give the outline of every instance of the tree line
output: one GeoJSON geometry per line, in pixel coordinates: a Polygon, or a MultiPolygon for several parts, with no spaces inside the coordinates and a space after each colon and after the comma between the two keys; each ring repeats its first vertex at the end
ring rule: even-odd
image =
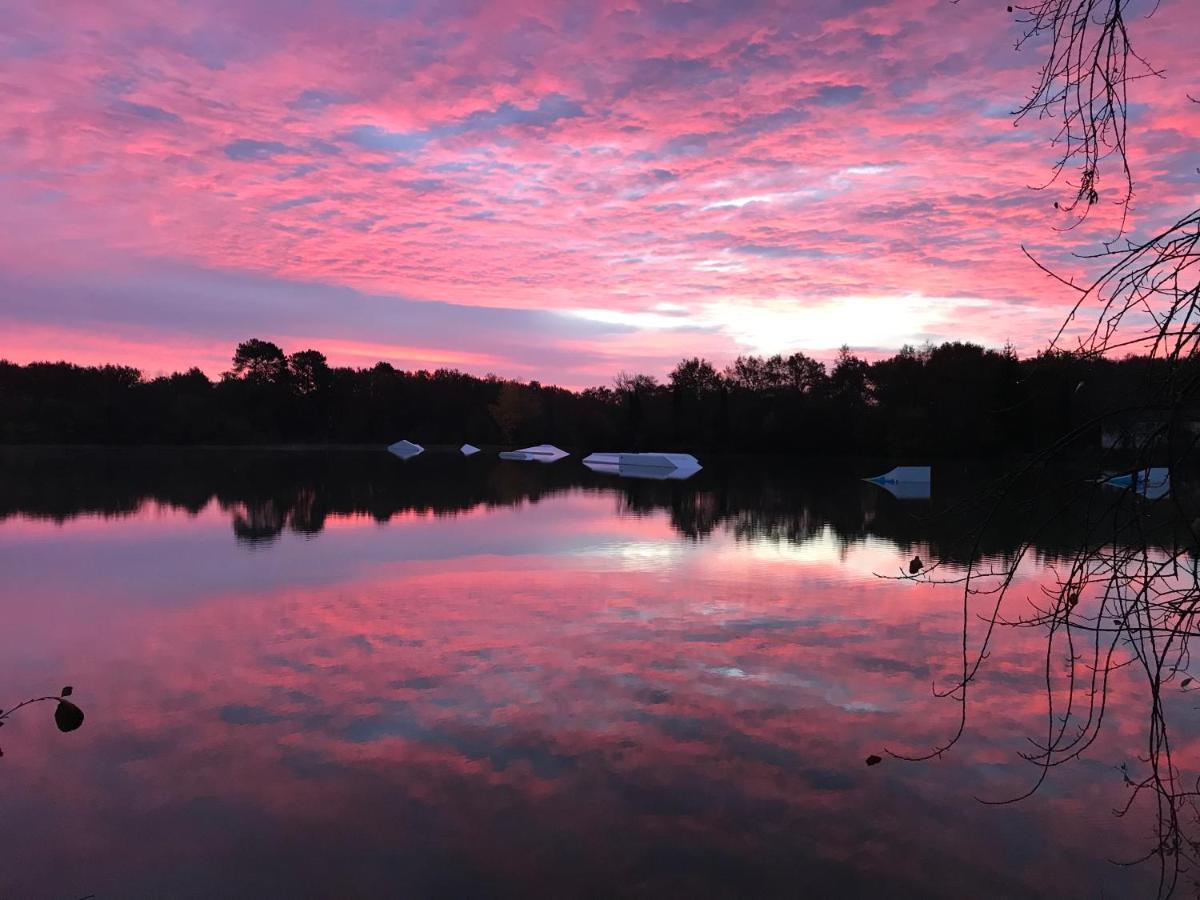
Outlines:
{"type": "Polygon", "coordinates": [[[150,378],[131,366],[38,362],[22,365],[0,360],[0,441],[7,443],[148,444],[385,443],[404,438],[427,444],[523,445],[548,441],[573,450],[687,449],[738,452],[856,453],[897,456],[1003,455],[1041,448],[1069,433],[1080,453],[1100,448],[1102,430],[1139,425],[1130,416],[1151,417],[1163,361],[1142,357],[1113,358],[1049,351],[1021,360],[1009,346],[1000,351],[961,341],[902,350],[890,357],[870,362],[844,347],[829,366],[805,355],[741,356],[722,370],[703,358],[682,359],[664,382],[644,373],[618,373],[612,385],[573,391],[540,383],[470,375],[454,369],[402,371],[383,361],[369,368],[335,367],[316,349],[288,353],[272,342],[252,338],[236,346],[231,369],[214,381],[198,368],[150,378]]]}
{"type": "MultiPolygon", "coordinates": [[[[521,506],[565,493],[596,492],[612,498],[621,514],[663,515],[680,537],[701,541],[719,530],[743,538],[802,546],[830,529],[843,548],[873,537],[895,543],[901,561],[918,551],[942,562],[964,564],[973,552],[992,560],[1009,558],[1023,541],[1029,519],[1040,511],[1053,513],[1034,541],[1040,559],[1066,558],[1076,546],[1081,516],[1089,514],[1103,524],[1132,507],[1140,517],[1141,537],[1165,552],[1188,538],[1167,504],[1138,505],[1122,494],[1075,478],[1059,468],[1036,472],[1019,484],[1019,498],[977,535],[982,490],[1004,466],[1001,461],[944,462],[938,466],[936,495],[927,501],[903,501],[860,478],[879,464],[867,459],[824,460],[817,478],[811,468],[768,457],[749,467],[736,457],[713,456],[698,477],[682,482],[612,477],[576,464],[537,466],[508,464],[487,453],[465,461],[450,454],[429,454],[417,465],[404,465],[385,453],[365,448],[177,448],[167,453],[153,447],[44,448],[0,447],[0,523],[13,515],[63,522],[80,515],[137,516],[148,508],[170,508],[191,514],[220,509],[239,543],[270,544],[285,533],[319,535],[331,518],[367,516],[381,523],[410,512],[442,518],[482,508],[521,506]]],[[[1171,487],[1193,499],[1198,486],[1176,478],[1171,487]]]]}

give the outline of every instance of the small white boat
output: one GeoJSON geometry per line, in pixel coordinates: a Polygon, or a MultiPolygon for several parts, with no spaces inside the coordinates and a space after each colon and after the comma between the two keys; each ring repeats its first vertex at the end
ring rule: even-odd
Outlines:
{"type": "Polygon", "coordinates": [[[424,448],[420,445],[414,443],[407,440],[401,440],[387,447],[388,451],[402,459],[408,459],[416,456],[424,452],[424,448]]]}
{"type": "Polygon", "coordinates": [[[465,456],[470,456],[481,452],[479,448],[469,444],[463,444],[460,449],[461,454],[465,456]]]}

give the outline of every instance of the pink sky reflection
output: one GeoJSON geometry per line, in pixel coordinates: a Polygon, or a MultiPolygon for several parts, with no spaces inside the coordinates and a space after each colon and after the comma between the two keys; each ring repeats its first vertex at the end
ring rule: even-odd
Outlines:
{"type": "MultiPolygon", "coordinates": [[[[5,731],[5,766],[11,777],[9,847],[25,861],[9,886],[23,895],[35,884],[69,896],[75,872],[97,887],[150,895],[252,883],[258,872],[309,891],[373,878],[383,859],[406,879],[442,865],[424,841],[431,834],[452,867],[516,885],[533,876],[566,894],[641,877],[647,852],[679,842],[776,877],[801,862],[815,886],[856,871],[903,894],[959,896],[985,885],[1008,895],[1122,884],[1134,893],[1147,873],[1097,862],[1145,841],[1145,819],[1114,820],[1108,810],[1124,795],[1113,762],[1139,752],[1138,697],[1128,669],[1116,674],[1105,740],[1036,799],[1014,808],[982,808],[971,797],[1013,793],[1032,776],[1016,755],[1041,722],[1036,633],[1006,630],[978,687],[968,738],[942,762],[865,768],[861,757],[887,746],[924,748],[954,729],[956,708],[929,692],[955,669],[961,611],[955,587],[879,580],[873,573],[899,562],[899,547],[874,537],[838,556],[825,533],[797,545],[738,538],[723,529],[699,544],[673,536],[666,513],[620,517],[613,496],[573,494],[530,506],[448,518],[400,517],[370,530],[330,528],[311,540],[295,534],[252,552],[233,541],[227,514],[212,506],[196,517],[147,507],[127,518],[70,520],[59,526],[14,517],[0,524],[0,557],[14,561],[0,674],[15,696],[40,689],[49,674],[72,681],[90,717],[83,731],[64,737],[38,715],[15,717],[5,731]]],[[[1031,593],[1050,572],[1033,567],[1017,589],[1031,593]]],[[[688,864],[663,869],[680,885],[688,864]]]]}

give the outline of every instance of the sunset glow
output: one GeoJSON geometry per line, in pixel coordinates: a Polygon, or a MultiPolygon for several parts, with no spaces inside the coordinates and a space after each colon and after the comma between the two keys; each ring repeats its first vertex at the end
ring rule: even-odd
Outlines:
{"type": "MultiPolygon", "coordinates": [[[[781,2],[634,0],[612,3],[325,0],[305,2],[0,3],[0,319],[6,359],[129,363],[151,374],[199,365],[212,375],[227,367],[234,343],[249,336],[323,349],[334,364],[463,369],[575,386],[605,383],[620,369],[663,375],[682,355],[705,355],[722,366],[738,354],[801,351],[825,358],[844,343],[869,356],[909,343],[963,339],[1035,353],[1051,338],[1071,299],[1023,256],[1021,246],[1078,274],[1085,265],[1069,255],[1115,233],[1115,192],[1076,230],[1053,205],[1070,187],[1034,190],[1050,177],[1054,123],[1011,122],[1041,58],[1012,48],[1019,31],[1003,3],[935,0],[781,2]]],[[[1193,144],[1200,131],[1193,50],[1200,34],[1184,12],[1144,19],[1132,11],[1139,51],[1167,75],[1137,83],[1130,113],[1137,196],[1132,228],[1155,226],[1195,203],[1193,144]]]]}

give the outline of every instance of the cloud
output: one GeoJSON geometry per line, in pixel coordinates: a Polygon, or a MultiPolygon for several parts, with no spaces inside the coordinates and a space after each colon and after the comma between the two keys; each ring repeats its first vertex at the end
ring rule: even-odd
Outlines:
{"type": "Polygon", "coordinates": [[[548,127],[562,120],[581,117],[585,114],[582,106],[577,102],[557,93],[544,96],[534,108],[523,108],[507,102],[492,111],[478,111],[468,115],[456,125],[444,126],[442,130],[448,133],[461,133],[473,131],[483,131],[513,125],[522,125],[534,127],[548,127]]]}
{"type": "Polygon", "coordinates": [[[829,254],[819,249],[772,245],[749,244],[730,247],[731,252],[766,258],[793,258],[802,257],[819,259],[820,258],[827,258],[829,254]]]}
{"type": "Polygon", "coordinates": [[[444,189],[447,185],[446,180],[435,178],[423,178],[419,179],[403,179],[396,182],[400,186],[419,193],[424,193],[440,191],[444,189]]]}
{"type": "Polygon", "coordinates": [[[304,196],[276,202],[267,206],[267,210],[272,211],[282,211],[319,202],[324,199],[321,195],[307,195],[304,196]]]}
{"type": "Polygon", "coordinates": [[[354,98],[350,95],[341,92],[316,89],[309,89],[302,92],[294,99],[288,103],[290,109],[320,111],[332,106],[341,105],[354,102],[354,98]]]}
{"type": "MultiPolygon", "coordinates": [[[[605,382],[619,368],[669,369],[674,355],[710,354],[718,361],[792,333],[795,322],[836,345],[863,337],[838,303],[871,296],[873,318],[892,302],[897,312],[872,341],[963,332],[998,345],[1010,337],[1025,352],[1038,350],[1069,302],[1020,253],[1023,245],[1069,277],[1085,278],[1091,265],[1072,255],[1113,234],[1113,204],[1099,203],[1088,225],[1064,232],[1055,189],[1031,191],[1046,175],[1048,133],[1034,122],[1014,130],[1006,113],[1019,101],[1032,71],[985,6],[908,0],[816,0],[801,7],[778,0],[665,0],[554,11],[538,2],[501,16],[494,5],[432,0],[332,0],[319,4],[193,2],[187,12],[115,0],[66,17],[47,4],[23,4],[0,38],[5,83],[0,88],[0,272],[26,283],[67,285],[98,298],[89,305],[54,294],[39,311],[11,292],[0,296],[7,343],[34,353],[60,353],[54,335],[85,352],[95,328],[132,361],[188,334],[173,319],[223,342],[251,327],[296,321],[316,346],[323,334],[347,347],[405,342],[388,311],[444,302],[461,328],[424,346],[517,373],[544,370],[572,383],[605,382]],[[911,297],[976,298],[987,307],[955,305],[950,320],[920,324],[911,297]],[[164,283],[153,303],[136,286],[167,267],[185,274],[177,292],[164,283]],[[522,320],[527,339],[495,324],[487,309],[545,314],[522,320]],[[211,286],[227,276],[257,285],[230,305],[211,286]],[[380,321],[347,317],[346,297],[401,298],[406,302],[353,301],[380,321]],[[497,329],[504,353],[481,349],[489,329],[497,329]],[[112,337],[137,331],[140,344],[112,337]]],[[[1138,29],[1139,47],[1169,78],[1138,83],[1129,138],[1145,183],[1131,225],[1141,235],[1191,201],[1189,152],[1200,132],[1169,73],[1185,70],[1192,49],[1165,9],[1138,29]]]]}
{"type": "Polygon", "coordinates": [[[426,132],[390,132],[380,126],[372,125],[358,125],[342,133],[341,139],[364,149],[374,151],[407,151],[420,149],[433,138],[426,132]]]}
{"type": "Polygon", "coordinates": [[[55,347],[54,359],[73,346],[81,363],[134,356],[153,357],[147,368],[171,370],[201,363],[213,376],[224,369],[232,346],[249,335],[273,335],[290,347],[288,338],[327,351],[338,364],[369,365],[380,359],[417,367],[460,366],[481,375],[494,371],[582,387],[609,380],[613,370],[607,347],[634,333],[628,324],[585,320],[545,311],[449,304],[390,295],[375,295],[324,286],[222,274],[141,262],[132,275],[111,278],[106,285],[86,289],[78,280],[60,275],[21,280],[0,273],[0,295],[11,299],[0,314],[0,326],[35,336],[32,345],[19,340],[6,341],[4,357],[23,361],[46,358],[35,349],[44,342],[55,347]],[[160,336],[161,345],[149,337],[134,341],[134,335],[160,336]],[[44,320],[56,323],[48,330],[37,324],[44,320]]]}
{"type": "Polygon", "coordinates": [[[264,141],[249,139],[237,139],[225,145],[224,152],[229,159],[239,161],[259,161],[269,159],[274,156],[292,152],[291,148],[279,141],[264,141]]]}
{"type": "Polygon", "coordinates": [[[763,133],[790,128],[810,120],[812,115],[801,107],[789,106],[784,108],[762,113],[741,117],[730,131],[733,136],[755,137],[763,133]]]}
{"type": "Polygon", "coordinates": [[[818,90],[814,99],[817,104],[825,106],[839,106],[855,103],[865,95],[867,89],[862,85],[852,84],[850,85],[824,85],[818,90]]]}
{"type": "Polygon", "coordinates": [[[182,121],[179,116],[174,113],[156,106],[120,100],[111,105],[112,110],[119,114],[132,116],[150,121],[177,124],[182,121]]]}
{"type": "Polygon", "coordinates": [[[472,112],[460,119],[432,126],[423,130],[407,132],[389,131],[377,125],[358,125],[343,133],[343,139],[364,149],[376,151],[404,152],[421,149],[432,141],[474,133],[484,133],[512,126],[524,126],[534,128],[547,128],[562,120],[583,117],[584,111],[580,104],[559,94],[552,94],[542,98],[534,107],[523,107],[507,102],[493,109],[472,112]]]}

